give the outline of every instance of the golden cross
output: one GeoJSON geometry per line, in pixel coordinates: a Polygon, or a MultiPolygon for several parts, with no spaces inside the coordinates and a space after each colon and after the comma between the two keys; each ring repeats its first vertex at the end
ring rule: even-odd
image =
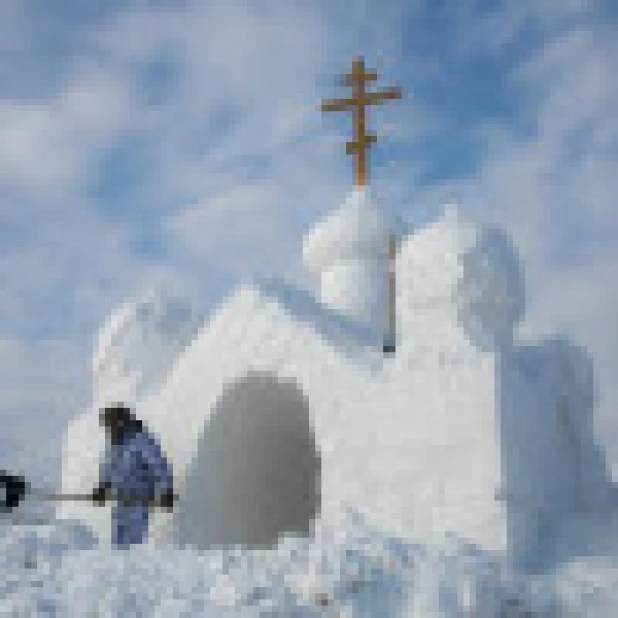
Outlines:
{"type": "Polygon", "coordinates": [[[366,126],[365,109],[367,105],[382,103],[384,100],[402,98],[401,88],[395,87],[376,92],[369,93],[365,92],[365,83],[377,80],[377,72],[373,70],[366,71],[363,57],[354,58],[352,73],[345,76],[344,84],[353,88],[352,98],[326,100],[321,106],[321,111],[344,111],[352,108],[354,116],[354,136],[352,141],[346,143],[346,154],[357,155],[354,159],[354,173],[356,186],[363,187],[368,183],[367,154],[366,149],[373,143],[377,143],[377,135],[366,133],[366,126]]]}

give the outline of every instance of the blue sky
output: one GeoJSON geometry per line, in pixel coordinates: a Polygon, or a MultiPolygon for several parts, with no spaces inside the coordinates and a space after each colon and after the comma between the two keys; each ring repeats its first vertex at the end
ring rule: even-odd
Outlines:
{"type": "Polygon", "coordinates": [[[108,312],[148,279],[170,278],[194,297],[198,311],[207,312],[244,274],[277,272],[310,285],[301,263],[301,238],[315,220],[341,203],[351,184],[351,165],[342,145],[350,133],[350,117],[318,112],[321,99],[345,95],[336,78],[349,70],[354,54],[364,54],[368,66],[379,70],[378,87],[401,84],[407,97],[372,111],[371,126],[382,138],[372,153],[371,181],[388,211],[414,221],[435,213],[446,196],[457,195],[464,209],[506,227],[519,249],[527,277],[529,304],[523,332],[532,335],[566,329],[593,354],[602,395],[599,410],[602,427],[617,428],[618,337],[613,327],[618,299],[613,281],[618,271],[618,218],[614,197],[618,192],[618,103],[616,9],[611,1],[556,0],[484,1],[372,1],[152,2],[3,0],[0,11],[0,411],[34,413],[83,403],[89,390],[89,365],[95,331],[108,312]]]}

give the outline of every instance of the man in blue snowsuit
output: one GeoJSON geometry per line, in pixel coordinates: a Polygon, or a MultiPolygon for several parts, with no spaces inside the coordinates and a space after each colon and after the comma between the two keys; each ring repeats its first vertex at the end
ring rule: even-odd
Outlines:
{"type": "Polygon", "coordinates": [[[111,497],[115,502],[112,512],[112,542],[115,547],[126,548],[143,542],[147,536],[150,508],[157,505],[172,511],[175,500],[171,467],[163,454],[159,444],[134,415],[130,409],[121,404],[117,404],[104,409],[101,415],[101,425],[105,428],[110,444],[100,468],[99,484],[92,494],[92,500],[101,506],[111,497]]]}

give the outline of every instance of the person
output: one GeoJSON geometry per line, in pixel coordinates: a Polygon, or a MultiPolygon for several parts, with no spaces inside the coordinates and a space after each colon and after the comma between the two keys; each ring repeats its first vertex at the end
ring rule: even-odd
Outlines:
{"type": "Polygon", "coordinates": [[[143,542],[147,534],[151,507],[157,504],[171,511],[175,503],[172,469],[164,455],[158,442],[135,416],[130,408],[122,404],[114,404],[103,409],[100,418],[101,425],[105,429],[108,440],[108,448],[100,467],[98,484],[91,496],[95,504],[102,505],[114,497],[115,501],[112,511],[112,544],[119,548],[126,548],[143,542]]]}

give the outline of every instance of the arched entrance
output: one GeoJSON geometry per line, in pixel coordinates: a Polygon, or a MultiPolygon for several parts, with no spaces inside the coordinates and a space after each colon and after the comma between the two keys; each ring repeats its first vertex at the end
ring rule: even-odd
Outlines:
{"type": "Polygon", "coordinates": [[[283,532],[307,535],[320,507],[320,459],[315,442],[308,402],[294,381],[281,382],[272,374],[252,371],[226,389],[219,399],[200,438],[195,458],[187,472],[184,499],[185,508],[176,516],[176,539],[181,546],[188,544],[202,549],[239,544],[254,546],[269,546],[276,543],[283,532]]]}

